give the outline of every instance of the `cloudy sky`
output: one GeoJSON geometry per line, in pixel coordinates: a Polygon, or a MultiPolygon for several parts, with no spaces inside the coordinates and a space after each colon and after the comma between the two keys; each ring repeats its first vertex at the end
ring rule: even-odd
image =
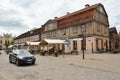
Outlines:
{"type": "Polygon", "coordinates": [[[0,35],[4,33],[12,33],[14,35],[18,35],[33,28],[33,27],[37,27],[38,28],[45,23],[48,19],[52,19],[57,16],[58,17],[62,16],[66,14],[66,12],[73,12],[80,9],[84,8],[84,5],[87,4],[94,5],[92,4],[101,3],[104,5],[105,9],[108,14],[109,18],[110,27],[116,27],[119,32],[120,30],[120,7],[119,9],[120,1],[118,0],[0,0],[0,35]]]}

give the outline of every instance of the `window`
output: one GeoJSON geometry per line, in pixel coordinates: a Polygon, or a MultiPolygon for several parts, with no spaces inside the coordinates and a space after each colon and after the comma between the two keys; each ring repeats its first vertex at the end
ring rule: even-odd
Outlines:
{"type": "Polygon", "coordinates": [[[46,31],[49,30],[49,27],[50,26],[46,25],[46,31]]]}
{"type": "Polygon", "coordinates": [[[66,35],[66,29],[63,29],[63,35],[66,35]]]}
{"type": "Polygon", "coordinates": [[[97,31],[100,32],[100,24],[97,24],[97,31]]]}
{"type": "Polygon", "coordinates": [[[9,40],[5,40],[5,45],[9,45],[9,40]]]}
{"type": "Polygon", "coordinates": [[[107,18],[106,16],[103,16],[103,21],[106,25],[108,23],[107,18]]]}
{"type": "Polygon", "coordinates": [[[103,26],[104,35],[105,34],[107,34],[107,30],[106,26],[103,26]]]}
{"type": "Polygon", "coordinates": [[[76,34],[77,32],[77,27],[73,27],[73,34],[76,34]]]}
{"type": "Polygon", "coordinates": [[[57,34],[56,31],[53,31],[53,37],[56,37],[57,34]]]}
{"type": "Polygon", "coordinates": [[[87,26],[83,25],[81,27],[81,32],[86,32],[86,27],[87,26]]]}
{"type": "Polygon", "coordinates": [[[65,49],[70,49],[70,43],[65,43],[65,49]]]}
{"type": "Polygon", "coordinates": [[[104,11],[102,7],[99,8],[100,12],[104,13],[104,11]]]}
{"type": "Polygon", "coordinates": [[[96,12],[96,19],[99,19],[99,14],[100,13],[96,12]]]}

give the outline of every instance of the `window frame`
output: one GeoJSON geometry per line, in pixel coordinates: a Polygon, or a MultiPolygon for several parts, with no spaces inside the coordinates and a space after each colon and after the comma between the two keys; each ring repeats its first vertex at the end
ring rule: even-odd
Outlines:
{"type": "Polygon", "coordinates": [[[81,32],[86,32],[86,26],[87,25],[83,24],[81,26],[81,32]]]}
{"type": "Polygon", "coordinates": [[[78,27],[73,27],[73,34],[79,33],[78,32],[78,27]]]}
{"type": "Polygon", "coordinates": [[[66,28],[62,30],[62,35],[65,36],[67,31],[66,28]]]}

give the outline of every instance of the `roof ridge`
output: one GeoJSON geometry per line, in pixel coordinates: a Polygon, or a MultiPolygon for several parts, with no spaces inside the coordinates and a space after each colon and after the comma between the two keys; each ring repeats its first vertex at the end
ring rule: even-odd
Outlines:
{"type": "Polygon", "coordinates": [[[60,17],[55,20],[59,20],[67,17],[72,16],[76,14],[81,13],[88,10],[96,8],[97,6],[101,4],[102,3],[99,3],[92,5],[79,10],[73,12],[60,17]]]}

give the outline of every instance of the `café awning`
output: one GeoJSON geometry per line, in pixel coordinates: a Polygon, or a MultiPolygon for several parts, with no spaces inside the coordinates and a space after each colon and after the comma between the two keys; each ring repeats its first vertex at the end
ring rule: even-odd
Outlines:
{"type": "Polygon", "coordinates": [[[41,43],[39,42],[26,42],[28,46],[29,45],[39,45],[41,43]]]}
{"type": "Polygon", "coordinates": [[[40,43],[43,44],[64,44],[66,42],[64,40],[56,39],[45,39],[40,43]]]}

